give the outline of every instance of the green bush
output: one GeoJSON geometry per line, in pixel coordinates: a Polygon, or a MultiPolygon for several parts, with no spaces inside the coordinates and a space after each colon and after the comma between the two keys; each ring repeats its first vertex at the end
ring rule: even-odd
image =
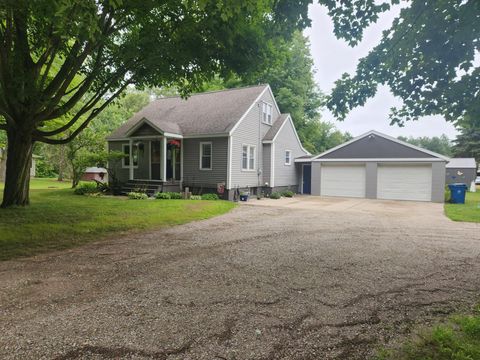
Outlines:
{"type": "Polygon", "coordinates": [[[284,197],[288,197],[289,198],[293,197],[295,193],[293,191],[289,190],[286,190],[284,191],[280,194],[284,197]]]}
{"type": "Polygon", "coordinates": [[[171,197],[170,198],[170,193],[165,193],[159,192],[155,194],[155,198],[158,199],[170,199],[171,197]]]}
{"type": "Polygon", "coordinates": [[[449,203],[451,200],[451,193],[449,188],[448,185],[446,187],[445,185],[444,198],[445,203],[449,203]]]}
{"type": "Polygon", "coordinates": [[[85,183],[81,183],[75,188],[74,193],[74,194],[79,195],[83,195],[97,193],[99,192],[99,190],[96,184],[97,183],[89,182],[83,182],[85,183]]]}
{"type": "Polygon", "coordinates": [[[183,199],[182,193],[178,192],[168,192],[169,196],[170,194],[170,199],[183,199]]]}
{"type": "Polygon", "coordinates": [[[201,195],[201,199],[204,200],[219,200],[219,196],[217,194],[213,193],[208,193],[201,195]]]}
{"type": "Polygon", "coordinates": [[[202,200],[202,196],[198,195],[191,195],[190,200],[202,200]]]}
{"type": "Polygon", "coordinates": [[[144,193],[136,192],[131,192],[127,194],[128,198],[134,200],[143,200],[148,199],[148,195],[144,193]]]}
{"type": "Polygon", "coordinates": [[[279,192],[273,192],[270,194],[270,198],[273,199],[280,199],[281,197],[281,193],[279,192]]]}

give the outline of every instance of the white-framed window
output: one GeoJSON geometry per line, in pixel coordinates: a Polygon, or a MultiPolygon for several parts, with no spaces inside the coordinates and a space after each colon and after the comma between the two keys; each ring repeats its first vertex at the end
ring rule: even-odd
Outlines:
{"type": "Polygon", "coordinates": [[[272,125],[272,105],[264,102],[262,108],[262,121],[267,124],[270,125],[272,125]]]}
{"type": "Polygon", "coordinates": [[[200,170],[212,170],[212,142],[200,142],[200,170]]]}
{"type": "Polygon", "coordinates": [[[292,158],[292,154],[291,150],[285,150],[285,165],[291,165],[292,158]]]}
{"type": "Polygon", "coordinates": [[[242,170],[247,171],[253,171],[255,170],[256,162],[256,147],[253,145],[242,145],[242,170]]]}
{"type": "MultiPolygon", "coordinates": [[[[129,168],[130,166],[130,144],[122,144],[122,151],[125,156],[122,159],[122,167],[125,168],[129,168]]],[[[132,151],[133,162],[133,166],[134,168],[138,168],[138,146],[135,144],[133,144],[132,151]]]]}

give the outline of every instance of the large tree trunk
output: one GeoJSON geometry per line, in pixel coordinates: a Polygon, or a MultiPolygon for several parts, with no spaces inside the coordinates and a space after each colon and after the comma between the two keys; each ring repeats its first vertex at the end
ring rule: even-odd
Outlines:
{"type": "Polygon", "coordinates": [[[3,201],[1,207],[5,208],[12,206],[25,206],[29,204],[29,194],[30,172],[32,157],[33,143],[31,134],[18,131],[7,131],[8,142],[7,147],[7,161],[4,192],[3,197],[3,201]]]}

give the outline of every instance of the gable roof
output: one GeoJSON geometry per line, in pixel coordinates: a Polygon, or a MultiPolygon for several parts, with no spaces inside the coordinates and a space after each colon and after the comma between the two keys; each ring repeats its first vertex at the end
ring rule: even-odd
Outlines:
{"type": "Polygon", "coordinates": [[[312,154],[304,148],[302,143],[299,137],[292,119],[290,114],[288,113],[286,114],[280,114],[276,121],[273,124],[269,130],[265,135],[262,141],[264,144],[273,143],[280,132],[286,123],[290,122],[296,139],[301,149],[309,156],[312,154]]]}
{"type": "Polygon", "coordinates": [[[472,168],[476,169],[477,167],[476,162],[474,158],[451,158],[449,162],[446,164],[446,168],[472,168]]]}
{"type": "Polygon", "coordinates": [[[150,103],[137,113],[124,124],[110,134],[107,139],[112,140],[125,138],[141,123],[145,122],[158,131],[187,136],[215,134],[228,134],[251,106],[269,87],[267,84],[254,86],[195,94],[186,99],[177,96],[158,99],[150,103]]]}
{"type": "Polygon", "coordinates": [[[426,158],[430,158],[434,159],[436,158],[440,160],[449,161],[450,159],[443,155],[427,150],[411,144],[390,136],[376,131],[375,130],[371,130],[363,134],[335,147],[328,150],[312,158],[312,160],[321,160],[325,156],[330,154],[351,144],[359,141],[365,138],[373,136],[378,136],[382,138],[390,141],[396,144],[401,145],[407,148],[415,150],[424,154],[426,158]]]}
{"type": "Polygon", "coordinates": [[[276,120],[274,121],[272,125],[268,131],[265,135],[263,139],[264,142],[271,141],[273,141],[276,136],[280,130],[283,126],[285,122],[288,118],[290,114],[280,114],[276,120]]]}

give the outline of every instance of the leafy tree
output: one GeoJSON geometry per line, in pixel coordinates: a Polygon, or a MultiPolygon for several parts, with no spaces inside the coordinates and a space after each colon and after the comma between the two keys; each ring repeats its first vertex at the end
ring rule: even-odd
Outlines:
{"type": "Polygon", "coordinates": [[[34,143],[67,144],[86,128],[91,121],[131,84],[139,86],[178,86],[182,94],[186,95],[215,74],[223,75],[231,71],[241,74],[257,70],[270,55],[278,38],[287,37],[296,29],[304,28],[308,23],[308,0],[291,1],[251,0],[238,1],[212,0],[187,1],[129,0],[62,0],[54,1],[32,0],[5,0],[0,3],[0,105],[0,129],[6,131],[8,140],[7,171],[2,207],[29,204],[29,170],[34,143]],[[71,120],[52,129],[51,122],[70,113],[71,120]],[[73,81],[80,76],[80,82],[73,81]]]}
{"type": "Polygon", "coordinates": [[[452,156],[453,153],[452,148],[452,143],[448,137],[444,134],[439,137],[419,137],[415,138],[413,137],[409,137],[399,136],[398,139],[423,148],[446,156],[452,156]]]}
{"type": "Polygon", "coordinates": [[[270,85],[275,96],[279,107],[282,112],[291,114],[300,138],[306,149],[313,153],[318,153],[344,142],[349,138],[349,134],[343,134],[331,124],[320,121],[320,112],[323,102],[323,95],[318,88],[314,80],[313,60],[311,56],[308,39],[298,30],[289,40],[279,43],[273,55],[266,63],[264,69],[258,72],[249,74],[243,77],[234,76],[224,79],[217,77],[203,85],[201,91],[208,91],[265,83],[270,85]]]}
{"type": "MultiPolygon", "coordinates": [[[[443,115],[447,121],[456,122],[466,117],[475,118],[480,117],[480,66],[474,64],[475,53],[480,50],[480,0],[459,1],[443,0],[430,1],[420,0],[408,1],[408,6],[402,9],[399,16],[395,19],[391,28],[385,31],[379,44],[372,49],[368,55],[360,60],[353,76],[346,73],[338,80],[326,104],[338,118],[343,119],[352,108],[364,105],[367,99],[374,96],[379,84],[388,85],[394,95],[403,99],[403,107],[393,108],[390,116],[391,122],[401,124],[405,121],[416,120],[421,116],[430,115],[443,115]]],[[[337,36],[350,40],[351,45],[355,45],[361,37],[363,30],[373,18],[368,12],[356,12],[355,8],[344,7],[341,2],[330,1],[330,10],[338,13],[341,20],[336,32],[337,36]],[[363,22],[358,20],[359,13],[363,22]]],[[[377,14],[388,9],[389,4],[383,4],[373,10],[377,14]]]]}
{"type": "Polygon", "coordinates": [[[460,133],[453,142],[454,142],[453,151],[454,155],[458,157],[474,157],[479,164],[480,162],[480,117],[473,119],[466,118],[458,124],[458,129],[460,133]]]}

